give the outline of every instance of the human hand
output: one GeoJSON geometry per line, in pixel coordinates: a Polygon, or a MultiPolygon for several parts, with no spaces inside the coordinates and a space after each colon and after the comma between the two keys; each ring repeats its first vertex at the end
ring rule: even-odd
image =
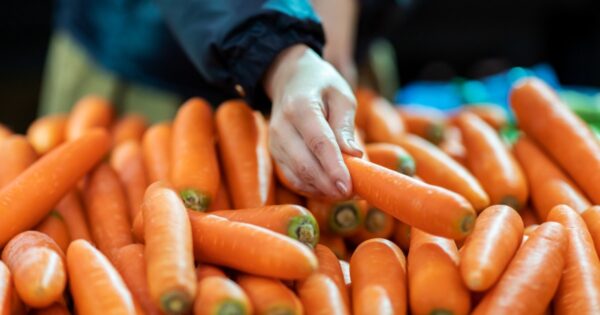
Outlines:
{"type": "Polygon", "coordinates": [[[362,153],[354,137],[354,120],[356,101],[351,89],[347,83],[333,67],[305,45],[295,45],[283,51],[271,66],[264,80],[265,90],[272,100],[272,110],[269,128],[269,148],[276,163],[287,179],[292,188],[309,195],[339,199],[349,197],[352,190],[350,176],[342,158],[342,152],[360,157],[362,153]]]}

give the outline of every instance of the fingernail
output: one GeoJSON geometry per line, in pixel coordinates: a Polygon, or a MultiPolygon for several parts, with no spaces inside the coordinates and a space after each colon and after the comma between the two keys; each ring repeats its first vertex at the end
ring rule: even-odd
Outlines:
{"type": "Polygon", "coordinates": [[[337,182],[336,180],[336,186],[337,188],[343,196],[347,196],[349,192],[347,187],[342,181],[338,180],[337,182]]]}
{"type": "Polygon", "coordinates": [[[356,151],[361,155],[363,154],[363,152],[362,150],[354,140],[348,140],[348,143],[350,147],[356,151]]]}

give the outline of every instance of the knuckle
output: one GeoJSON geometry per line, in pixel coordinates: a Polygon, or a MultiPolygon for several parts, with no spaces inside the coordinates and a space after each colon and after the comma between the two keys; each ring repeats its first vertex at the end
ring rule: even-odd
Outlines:
{"type": "Polygon", "coordinates": [[[322,135],[318,136],[316,136],[312,138],[308,141],[308,145],[310,149],[315,155],[319,156],[323,154],[327,147],[330,143],[330,140],[326,137],[322,135]]]}

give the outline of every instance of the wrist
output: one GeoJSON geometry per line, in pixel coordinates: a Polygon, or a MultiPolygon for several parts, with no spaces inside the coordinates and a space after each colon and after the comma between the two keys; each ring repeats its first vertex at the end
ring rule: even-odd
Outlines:
{"type": "Polygon", "coordinates": [[[263,79],[263,86],[266,93],[272,101],[278,94],[279,96],[283,87],[292,75],[298,65],[300,59],[308,53],[311,52],[316,55],[310,48],[303,44],[296,44],[281,51],[271,64],[263,79]]]}

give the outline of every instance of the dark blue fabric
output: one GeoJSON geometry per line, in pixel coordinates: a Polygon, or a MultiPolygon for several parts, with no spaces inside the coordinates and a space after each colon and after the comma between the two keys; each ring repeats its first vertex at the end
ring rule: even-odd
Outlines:
{"type": "Polygon", "coordinates": [[[99,64],[127,80],[174,91],[185,97],[197,95],[207,98],[214,104],[235,96],[235,85],[239,83],[243,87],[249,102],[259,109],[266,109],[269,104],[262,89],[261,80],[270,63],[280,51],[294,44],[305,43],[320,53],[325,40],[320,23],[308,0],[104,0],[59,0],[56,15],[56,27],[70,33],[99,64]]]}

